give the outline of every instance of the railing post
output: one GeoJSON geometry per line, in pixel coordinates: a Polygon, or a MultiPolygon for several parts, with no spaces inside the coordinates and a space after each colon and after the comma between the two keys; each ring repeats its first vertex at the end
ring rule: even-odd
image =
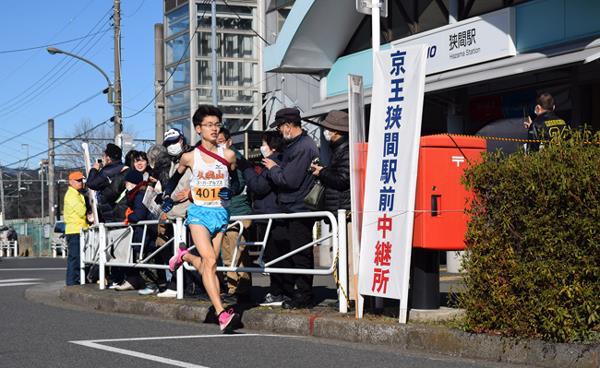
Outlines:
{"type": "MultiPolygon", "coordinates": [[[[85,241],[85,233],[83,229],[81,229],[80,232],[79,253],[79,257],[80,279],[80,285],[84,285],[86,277],[85,272],[85,266],[84,259],[85,251],[84,253],[85,241]]],[[[53,253],[56,254],[56,247],[53,248],[53,253]]]]}
{"type": "Polygon", "coordinates": [[[338,235],[337,239],[338,243],[338,268],[339,288],[338,292],[339,296],[339,313],[348,313],[348,301],[346,297],[349,293],[348,284],[347,259],[347,236],[346,213],[346,209],[338,210],[337,216],[338,218],[338,235]]]}
{"type": "Polygon", "coordinates": [[[106,252],[107,236],[106,229],[103,223],[99,223],[99,235],[98,239],[99,243],[99,259],[98,263],[99,271],[99,289],[103,291],[106,287],[105,271],[106,259],[106,252]]]}
{"type": "MultiPolygon", "coordinates": [[[[177,254],[179,245],[185,238],[185,230],[182,219],[183,218],[176,218],[174,233],[174,240],[173,244],[174,248],[174,254],[177,254]]],[[[180,266],[176,272],[177,282],[176,286],[177,290],[177,294],[176,299],[183,299],[184,295],[184,277],[183,272],[184,266],[180,266]]]]}

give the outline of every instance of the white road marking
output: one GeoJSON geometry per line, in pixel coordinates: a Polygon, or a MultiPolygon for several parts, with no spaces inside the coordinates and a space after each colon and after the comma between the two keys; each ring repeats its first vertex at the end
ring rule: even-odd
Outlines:
{"type": "Polygon", "coordinates": [[[203,338],[227,338],[250,337],[299,337],[297,336],[292,336],[268,334],[225,334],[221,335],[198,335],[176,336],[141,337],[137,338],[100,339],[98,340],[88,340],[68,341],[71,343],[92,348],[130,356],[179,367],[198,368],[210,368],[208,367],[171,359],[155,355],[143,353],[131,350],[123,349],[100,344],[100,342],[112,342],[135,341],[161,340],[178,339],[203,338]]]}
{"type": "Polygon", "coordinates": [[[20,286],[27,285],[32,285],[41,284],[38,282],[22,282],[20,283],[8,283],[0,284],[0,287],[20,286]]]}
{"type": "Polygon", "coordinates": [[[62,270],[66,270],[65,266],[61,268],[4,268],[0,268],[0,271],[45,271],[62,270]]]}
{"type": "Polygon", "coordinates": [[[0,279],[0,283],[17,282],[22,282],[39,281],[44,279],[36,278],[22,278],[20,279],[0,279]]]}

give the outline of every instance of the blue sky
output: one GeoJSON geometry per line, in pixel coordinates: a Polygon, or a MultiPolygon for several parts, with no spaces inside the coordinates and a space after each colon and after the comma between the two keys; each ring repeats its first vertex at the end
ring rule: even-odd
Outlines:
{"type": "MultiPolygon", "coordinates": [[[[114,80],[113,49],[113,32],[111,26],[112,0],[69,0],[49,1],[35,0],[31,1],[10,1],[3,5],[3,20],[0,25],[0,143],[0,164],[6,165],[27,157],[27,143],[30,156],[47,149],[47,128],[45,124],[27,134],[16,136],[22,132],[32,128],[101,91],[106,87],[106,82],[100,74],[90,66],[63,55],[49,55],[44,48],[20,52],[7,52],[13,50],[51,44],[89,36],[77,41],[60,44],[54,47],[83,56],[100,66],[114,80]]],[[[122,19],[122,62],[123,116],[132,115],[152,100],[154,93],[154,38],[153,24],[162,22],[162,0],[123,0],[121,5],[122,19]]],[[[65,114],[55,119],[56,137],[64,137],[72,135],[74,125],[86,118],[97,124],[113,116],[113,106],[108,104],[106,95],[100,94],[65,114]]],[[[136,116],[123,121],[125,129],[136,133],[135,138],[154,138],[154,103],[136,116]]],[[[45,154],[29,160],[28,167],[36,167],[45,154]]]]}

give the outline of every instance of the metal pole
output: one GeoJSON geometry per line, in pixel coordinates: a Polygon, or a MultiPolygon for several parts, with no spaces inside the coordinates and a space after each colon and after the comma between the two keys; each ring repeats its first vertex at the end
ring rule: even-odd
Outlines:
{"type": "Polygon", "coordinates": [[[4,187],[2,167],[0,165],[0,212],[1,210],[0,217],[0,225],[4,225],[5,211],[4,188],[4,187]]]}
{"type": "Polygon", "coordinates": [[[40,166],[40,179],[41,199],[41,220],[42,226],[44,223],[44,177],[43,173],[44,167],[43,162],[40,166]]]}
{"type": "Polygon", "coordinates": [[[21,176],[22,172],[20,171],[18,171],[17,176],[17,218],[20,219],[20,201],[21,183],[21,176]]]}
{"type": "Polygon", "coordinates": [[[114,0],[114,14],[113,18],[114,22],[114,69],[115,67],[114,76],[114,91],[115,95],[114,104],[114,132],[115,144],[121,147],[122,145],[121,141],[122,125],[122,100],[121,77],[120,39],[120,33],[120,0],[114,0]]]}
{"type": "Polygon", "coordinates": [[[217,63],[216,26],[216,0],[212,0],[211,5],[211,34],[212,56],[212,102],[214,106],[218,106],[218,95],[217,82],[218,84],[217,75],[217,63]]]}
{"type": "Polygon", "coordinates": [[[56,218],[55,197],[55,162],[54,139],[54,120],[49,118],[48,123],[48,149],[49,147],[48,156],[48,174],[47,178],[48,186],[48,207],[49,223],[51,228],[53,230],[56,218]]]}
{"type": "MultiPolygon", "coordinates": [[[[373,60],[373,64],[372,75],[376,74],[375,73],[376,57],[376,53],[380,51],[380,8],[381,4],[380,0],[372,0],[372,42],[373,60]]],[[[375,304],[377,309],[381,309],[383,306],[383,300],[380,298],[375,298],[375,304]]]]}
{"type": "Polygon", "coordinates": [[[156,144],[162,144],[164,137],[165,126],[164,117],[164,109],[165,105],[164,100],[164,56],[163,33],[164,29],[162,24],[155,24],[154,27],[155,62],[155,95],[157,96],[155,100],[155,136],[156,144]]]}
{"type": "Polygon", "coordinates": [[[380,0],[372,0],[372,38],[373,60],[373,69],[375,66],[375,53],[380,50],[380,8],[381,4],[380,0]]]}

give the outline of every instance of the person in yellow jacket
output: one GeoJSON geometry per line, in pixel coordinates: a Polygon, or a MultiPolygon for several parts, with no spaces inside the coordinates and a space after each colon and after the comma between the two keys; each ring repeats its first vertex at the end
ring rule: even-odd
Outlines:
{"type": "Polygon", "coordinates": [[[78,171],[69,173],[69,187],[64,198],[64,211],[65,233],[68,246],[68,253],[66,279],[67,286],[80,284],[80,230],[88,227],[86,216],[87,210],[84,197],[81,192],[84,186],[84,175],[78,171]]]}

